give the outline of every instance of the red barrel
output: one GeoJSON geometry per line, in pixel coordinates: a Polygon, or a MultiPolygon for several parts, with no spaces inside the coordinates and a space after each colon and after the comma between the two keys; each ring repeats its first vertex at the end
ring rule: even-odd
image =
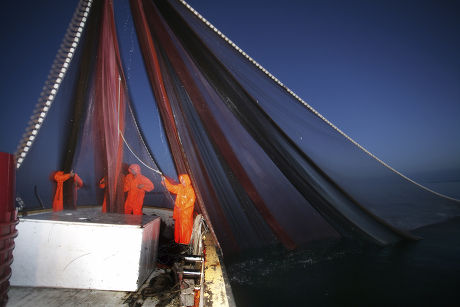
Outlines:
{"type": "Polygon", "coordinates": [[[0,306],[5,306],[8,300],[9,280],[11,273],[11,264],[13,260],[14,239],[17,235],[16,226],[18,222],[15,206],[15,160],[13,155],[4,152],[0,152],[0,306]]]}

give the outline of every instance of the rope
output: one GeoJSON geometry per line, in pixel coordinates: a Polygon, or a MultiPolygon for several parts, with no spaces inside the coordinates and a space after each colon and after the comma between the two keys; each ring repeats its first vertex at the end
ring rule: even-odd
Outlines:
{"type": "Polygon", "coordinates": [[[454,198],[435,191],[417,182],[398,171],[380,159],[354,140],[328,120],[305,101],[286,86],[278,79],[245,52],[220,31],[200,14],[184,0],[179,0],[182,4],[200,20],[209,28],[215,32],[220,37],[264,73],[293,97],[309,110],[326,123],[332,128],[356,146],[382,165],[401,177],[410,182],[425,190],[443,198],[445,198],[460,203],[460,199],[454,198]]]}
{"type": "Polygon", "coordinates": [[[125,144],[134,157],[142,164],[149,169],[163,176],[162,172],[158,170],[151,167],[145,163],[136,155],[127,142],[124,137],[121,131],[119,129],[119,133],[123,140],[125,144]]]}
{"type": "Polygon", "coordinates": [[[138,136],[142,143],[142,144],[146,150],[148,154],[150,159],[153,161],[155,161],[155,160],[152,156],[150,152],[147,148],[148,148],[144,141],[144,139],[141,133],[140,132],[139,126],[138,126],[136,118],[134,116],[133,109],[132,111],[131,104],[128,104],[128,106],[131,116],[132,119],[137,132],[138,136]]]}
{"type": "MultiPolygon", "coordinates": [[[[149,169],[161,175],[163,175],[160,171],[149,166],[138,157],[131,148],[124,137],[123,133],[122,132],[119,127],[119,116],[120,110],[121,88],[121,77],[119,74],[118,90],[117,115],[118,113],[117,123],[118,127],[117,127],[119,134],[122,138],[125,144],[133,156],[142,164],[149,169]]],[[[128,102],[128,107],[138,134],[138,136],[145,148],[146,148],[146,146],[141,135],[132,111],[130,104],[128,102]]],[[[154,159],[150,156],[150,152],[149,154],[149,155],[152,160],[154,159]]]]}
{"type": "Polygon", "coordinates": [[[30,120],[29,125],[26,129],[20,141],[15,154],[17,163],[16,168],[20,167],[32,145],[51,106],[54,101],[61,84],[65,76],[80,41],[81,36],[87,21],[93,0],[80,0],[78,5],[57,53],[49,74],[30,120]]]}

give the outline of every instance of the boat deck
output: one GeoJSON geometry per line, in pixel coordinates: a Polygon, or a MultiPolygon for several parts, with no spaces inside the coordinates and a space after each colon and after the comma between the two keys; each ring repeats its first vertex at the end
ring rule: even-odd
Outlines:
{"type": "MultiPolygon", "coordinates": [[[[11,286],[8,294],[8,298],[7,306],[29,307],[44,306],[56,307],[69,306],[151,306],[173,307],[180,306],[180,291],[174,288],[165,291],[158,295],[153,296],[149,292],[152,282],[157,276],[169,274],[171,270],[158,264],[157,267],[142,285],[137,292],[84,289],[29,287],[11,286]]],[[[202,237],[206,252],[203,268],[200,302],[197,306],[235,306],[233,297],[218,248],[209,234],[202,237]]],[[[172,210],[167,209],[149,208],[145,208],[144,213],[159,215],[168,228],[173,225],[172,216],[172,210]]]]}
{"type": "MultiPolygon", "coordinates": [[[[9,299],[7,305],[9,307],[28,307],[47,306],[51,307],[66,306],[157,306],[160,301],[157,297],[142,297],[142,291],[148,284],[151,279],[163,272],[157,269],[151,275],[147,281],[137,292],[113,291],[108,291],[85,289],[44,288],[30,287],[22,287],[12,286],[8,293],[9,299]]],[[[176,294],[172,299],[170,303],[160,306],[169,307],[174,307],[179,306],[179,298],[176,294]]]]}

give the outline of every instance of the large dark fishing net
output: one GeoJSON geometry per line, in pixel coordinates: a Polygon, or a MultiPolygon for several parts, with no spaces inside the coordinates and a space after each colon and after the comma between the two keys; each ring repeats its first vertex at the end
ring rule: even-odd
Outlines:
{"type": "MultiPolygon", "coordinates": [[[[403,177],[364,151],[258,67],[200,19],[179,0],[131,0],[130,7],[145,68],[157,107],[151,109],[151,120],[161,117],[163,126],[157,131],[148,130],[146,134],[165,133],[177,173],[189,173],[197,195],[197,210],[202,212],[225,253],[281,243],[290,249],[315,240],[345,236],[385,244],[405,238],[413,238],[409,231],[427,225],[444,221],[460,214],[460,202],[432,192],[403,177]]],[[[146,102],[131,101],[117,47],[114,28],[98,25],[104,17],[102,7],[93,9],[93,20],[87,28],[86,41],[59,97],[47,118],[47,123],[27,159],[18,173],[18,193],[26,202],[26,206],[36,206],[36,198],[32,192],[35,184],[49,207],[52,184],[46,178],[53,170],[62,169],[68,171],[73,168],[83,179],[85,187],[78,192],[78,205],[101,203],[103,194],[96,184],[101,177],[108,176],[110,183],[110,211],[120,213],[123,199],[119,184],[130,162],[140,164],[143,173],[155,183],[155,191],[147,194],[145,203],[167,207],[172,205],[159,182],[158,168],[144,139],[132,106],[146,102]],[[93,36],[93,31],[99,26],[107,35],[93,36]],[[97,46],[105,46],[103,57],[97,46]],[[94,41],[113,37],[104,43],[94,41]],[[102,110],[99,101],[107,101],[102,110]]],[[[149,123],[141,122],[140,126],[147,127],[149,123]]],[[[142,121],[150,120],[143,114],[142,121]]]]}
{"type": "MultiPolygon", "coordinates": [[[[291,246],[326,237],[332,237],[339,233],[346,236],[359,237],[385,244],[404,238],[412,237],[407,231],[429,224],[440,222],[460,213],[459,202],[435,194],[407,180],[372,157],[354,144],[331,125],[302,103],[229,44],[179,1],[142,1],[154,45],[161,63],[161,71],[183,147],[195,182],[201,193],[213,227],[222,244],[224,240],[237,242],[240,247],[265,245],[275,240],[291,246]]],[[[146,35],[150,31],[138,31],[138,35],[146,35]]]]}

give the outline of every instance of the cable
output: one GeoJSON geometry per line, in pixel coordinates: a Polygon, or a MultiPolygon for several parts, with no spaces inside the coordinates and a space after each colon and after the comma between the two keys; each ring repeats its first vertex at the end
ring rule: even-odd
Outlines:
{"type": "Polygon", "coordinates": [[[146,167],[151,170],[163,176],[163,173],[160,171],[149,166],[145,163],[136,155],[127,142],[124,137],[121,131],[119,129],[119,133],[123,140],[125,144],[134,157],[141,163],[146,167]]]}

